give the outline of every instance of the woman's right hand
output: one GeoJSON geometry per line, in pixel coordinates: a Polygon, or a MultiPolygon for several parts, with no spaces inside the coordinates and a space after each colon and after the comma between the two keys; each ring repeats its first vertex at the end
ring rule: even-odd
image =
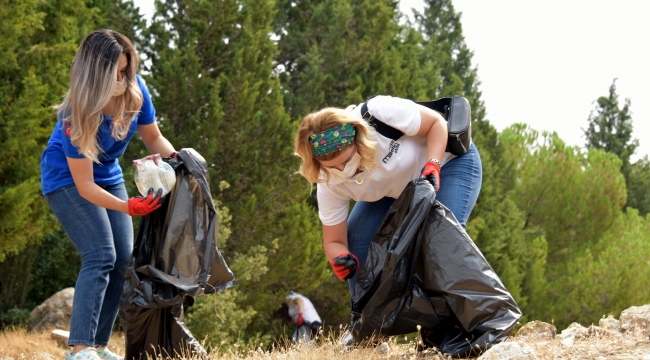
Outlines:
{"type": "Polygon", "coordinates": [[[156,210],[162,205],[162,189],[159,189],[154,196],[154,189],[150,187],[147,198],[141,197],[137,197],[128,199],[128,214],[131,216],[143,216],[147,215],[156,210]]]}
{"type": "Polygon", "coordinates": [[[352,253],[347,252],[341,254],[330,261],[335,274],[341,280],[345,280],[349,279],[353,277],[360,266],[358,258],[352,253]]]}

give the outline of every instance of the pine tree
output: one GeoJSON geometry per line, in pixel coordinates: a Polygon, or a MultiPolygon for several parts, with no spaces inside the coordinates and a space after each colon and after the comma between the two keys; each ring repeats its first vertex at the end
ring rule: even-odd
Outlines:
{"type": "Polygon", "coordinates": [[[650,161],[646,155],[643,158],[630,165],[626,180],[627,184],[627,207],[633,208],[638,210],[641,216],[646,216],[650,211],[650,161]]]}
{"type": "MultiPolygon", "coordinates": [[[[524,216],[523,232],[537,249],[532,251],[523,287],[523,293],[528,299],[526,314],[532,318],[547,321],[554,320],[563,327],[572,321],[584,320],[619,303],[612,294],[618,292],[603,272],[603,251],[613,251],[613,239],[620,239],[621,235],[610,235],[622,232],[621,207],[625,200],[624,178],[619,170],[621,162],[614,154],[591,148],[586,154],[575,147],[569,147],[554,133],[544,133],[541,139],[538,133],[523,125],[516,125],[504,130],[500,138],[507,150],[507,155],[517,166],[516,182],[509,198],[524,216]],[[605,301],[595,294],[610,294],[612,298],[605,301]]],[[[625,265],[610,259],[605,271],[613,274],[620,273],[625,265]]]]}
{"type": "Polygon", "coordinates": [[[167,0],[156,2],[157,10],[147,34],[147,55],[152,61],[151,76],[147,77],[162,130],[176,148],[193,147],[208,161],[211,189],[232,215],[231,234],[228,242],[221,250],[240,282],[233,297],[240,309],[250,309],[254,315],[248,323],[240,324],[241,340],[252,339],[259,332],[271,334],[276,330],[269,322],[270,313],[281,303],[291,287],[314,288],[327,275],[325,259],[322,252],[317,216],[304,201],[309,188],[293,174],[298,167],[298,159],[292,154],[293,128],[283,107],[283,97],[278,79],[272,72],[275,46],[270,36],[274,2],[269,0],[219,0],[196,2],[167,0]],[[227,181],[231,188],[218,190],[220,181],[227,181]]]}
{"type": "Polygon", "coordinates": [[[616,78],[609,89],[609,95],[598,98],[596,108],[590,115],[588,128],[584,131],[587,141],[586,146],[590,148],[603,149],[616,155],[622,160],[621,170],[626,180],[627,192],[627,200],[625,207],[638,209],[643,216],[650,211],[650,193],[647,189],[650,184],[650,168],[647,157],[632,164],[629,159],[634,153],[639,144],[638,139],[632,139],[633,129],[630,100],[626,99],[622,108],[619,107],[619,102],[615,84],[616,78]]]}
{"type": "Polygon", "coordinates": [[[609,89],[609,96],[598,97],[596,109],[590,115],[588,128],[584,131],[587,141],[586,146],[589,148],[604,149],[605,151],[613,153],[621,159],[623,164],[624,174],[630,163],[630,158],[634,153],[638,145],[638,140],[632,138],[633,127],[630,106],[630,100],[626,99],[623,108],[619,108],[618,96],[616,92],[615,79],[609,89]]]}

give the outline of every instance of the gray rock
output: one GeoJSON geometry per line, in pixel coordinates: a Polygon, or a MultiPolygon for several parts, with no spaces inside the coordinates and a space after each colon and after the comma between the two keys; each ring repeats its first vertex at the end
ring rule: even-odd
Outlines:
{"type": "Polygon", "coordinates": [[[38,306],[31,312],[31,322],[32,324],[29,329],[31,331],[40,332],[50,330],[54,328],[63,329],[69,329],[74,293],[74,288],[66,288],[53,295],[38,306]]]}
{"type": "Polygon", "coordinates": [[[513,341],[508,342],[503,342],[495,345],[486,351],[483,355],[479,357],[479,360],[536,360],[537,357],[533,349],[526,344],[513,341]]]}
{"type": "Polygon", "coordinates": [[[634,306],[627,309],[622,312],[620,318],[620,331],[630,333],[640,333],[646,337],[650,335],[650,305],[638,306],[634,306]]]}
{"type": "Polygon", "coordinates": [[[553,325],[545,322],[539,321],[531,321],[518,330],[516,337],[519,338],[525,338],[533,340],[551,340],[555,338],[557,333],[557,328],[553,325]]]}
{"type": "Polygon", "coordinates": [[[615,331],[619,331],[620,329],[620,321],[610,315],[606,318],[602,317],[599,321],[599,326],[606,330],[615,331]]]}
{"type": "Polygon", "coordinates": [[[59,346],[66,347],[68,346],[69,335],[69,331],[59,330],[61,329],[56,329],[52,331],[51,336],[51,337],[59,346]]]}
{"type": "Polygon", "coordinates": [[[589,336],[589,330],[583,326],[578,323],[574,322],[566,329],[561,332],[557,337],[561,342],[565,346],[569,347],[573,346],[575,340],[589,336]]]}

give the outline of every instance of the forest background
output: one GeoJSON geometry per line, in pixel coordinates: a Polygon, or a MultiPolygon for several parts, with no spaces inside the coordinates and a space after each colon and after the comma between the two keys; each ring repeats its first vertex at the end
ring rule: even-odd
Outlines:
{"type": "MultiPolygon", "coordinates": [[[[296,173],[299,162],[292,149],[294,132],[302,116],[325,105],[343,106],[364,101],[369,95],[388,94],[420,101],[456,94],[466,96],[472,105],[473,137],[483,160],[483,187],[466,229],[522,308],[525,320],[543,320],[564,327],[574,321],[589,323],[632,306],[650,303],[650,160],[629,161],[639,143],[633,136],[630,101],[617,98],[615,79],[597,100],[589,118],[585,147],[567,146],[556,133],[540,133],[522,123],[498,132],[486,117],[476,68],[463,36],[460,17],[451,0],[425,0],[424,10],[409,20],[400,13],[395,0],[156,0],[156,10],[148,26],[131,0],[0,0],[0,224],[0,325],[24,325],[31,309],[59,290],[73,286],[81,261],[46,205],[40,191],[39,160],[56,120],[52,105],[58,103],[67,90],[70,63],[81,40],[93,29],[112,28],[132,38],[144,62],[141,70],[151,92],[161,131],[178,148],[193,147],[208,161],[211,190],[220,212],[220,249],[240,284],[215,296],[199,296],[185,319],[194,336],[226,349],[236,343],[267,344],[288,330],[274,314],[291,289],[310,297],[326,324],[335,328],[349,321],[347,285],[333,276],[321,247],[322,235],[315,199],[308,183],[296,173]]],[[[121,162],[130,195],[136,195],[131,161],[147,155],[140,141],[133,140],[121,162]]]]}

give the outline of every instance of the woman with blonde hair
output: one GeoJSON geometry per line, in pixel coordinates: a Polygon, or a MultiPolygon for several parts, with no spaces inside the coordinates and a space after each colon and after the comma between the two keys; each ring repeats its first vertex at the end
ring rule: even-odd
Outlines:
{"type": "Polygon", "coordinates": [[[470,145],[468,152],[460,157],[445,152],[448,135],[446,120],[435,111],[408,100],[389,96],[376,96],[367,102],[367,111],[383,123],[404,133],[397,141],[380,134],[362,118],[361,106],[350,106],[346,109],[325,108],[310,114],[304,118],[297,132],[295,146],[296,154],[302,158],[301,173],[311,184],[316,183],[319,214],[322,223],[325,253],[337,277],[347,281],[352,294],[356,279],[356,272],[366,259],[371,240],[391,205],[410,181],[422,176],[430,180],[437,192],[437,199],[453,212],[460,224],[464,227],[477,200],[482,180],[482,167],[480,157],[474,144],[470,145]],[[354,208],[349,213],[349,200],[356,200],[354,208]]]}
{"type": "Polygon", "coordinates": [[[82,263],[76,284],[68,344],[73,348],[66,353],[66,359],[122,359],[110,351],[107,346],[118,311],[118,302],[123,290],[125,269],[133,248],[133,230],[130,216],[144,216],[161,206],[160,191],[155,194],[151,188],[147,197],[128,198],[118,158],[122,156],[129,141],[137,130],[150,153],[167,157],[175,155],[173,146],[161,134],[155,120],[155,112],[148,89],[137,74],[139,63],[138,56],[131,41],[120,33],[110,30],[98,30],[91,33],[83,40],[70,68],[70,87],[61,104],[56,107],[58,119],[41,160],[41,185],[47,204],[52,210],[81,257],[82,263]]]}

